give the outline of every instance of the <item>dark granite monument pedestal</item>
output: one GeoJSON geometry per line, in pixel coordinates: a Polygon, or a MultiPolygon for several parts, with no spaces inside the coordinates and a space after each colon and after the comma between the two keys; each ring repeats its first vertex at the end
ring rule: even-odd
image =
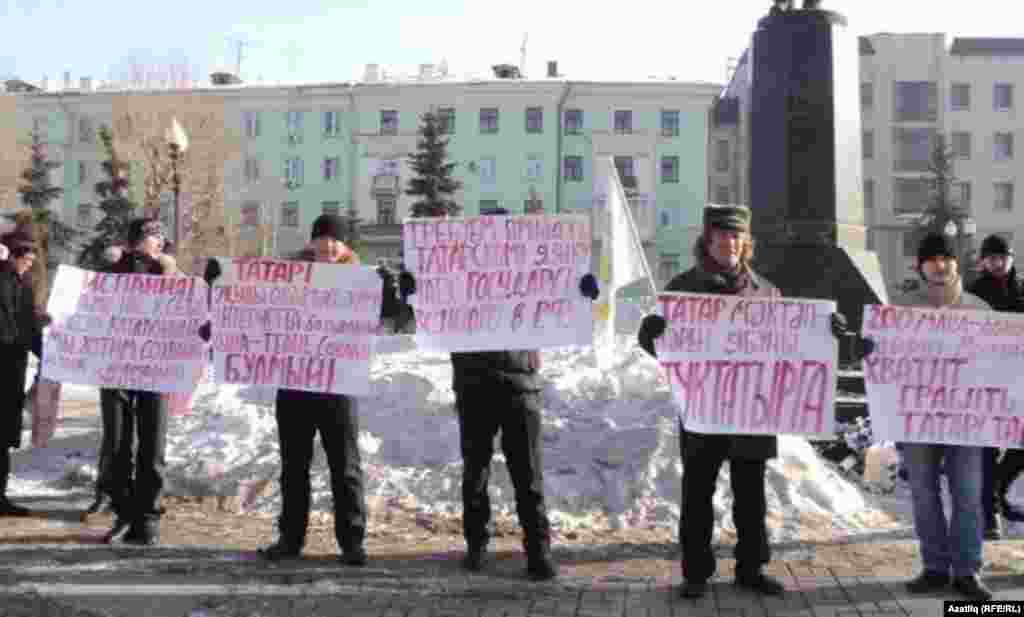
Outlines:
{"type": "Polygon", "coordinates": [[[833,14],[815,10],[798,10],[764,17],[754,35],[751,50],[752,76],[748,101],[750,129],[749,175],[753,233],[756,242],[755,267],[789,296],[835,300],[853,328],[860,328],[864,305],[889,301],[877,256],[867,251],[863,201],[857,40],[837,24],[833,14]]]}

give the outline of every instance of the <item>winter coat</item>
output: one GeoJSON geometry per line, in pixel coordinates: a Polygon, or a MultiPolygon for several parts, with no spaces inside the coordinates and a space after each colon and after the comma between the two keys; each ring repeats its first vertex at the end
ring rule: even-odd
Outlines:
{"type": "Polygon", "coordinates": [[[453,389],[456,395],[485,392],[512,396],[542,390],[542,384],[538,372],[538,352],[527,350],[509,350],[511,351],[457,352],[451,354],[453,370],[453,389]]]}
{"type": "Polygon", "coordinates": [[[3,409],[0,413],[0,448],[20,447],[25,394],[28,353],[30,349],[39,357],[41,345],[41,327],[35,308],[32,287],[16,274],[9,262],[3,262],[0,266],[0,371],[4,375],[3,386],[0,394],[4,399],[3,409]]]}
{"type": "Polygon", "coordinates": [[[1018,274],[1015,266],[1009,270],[1005,285],[990,273],[986,273],[978,279],[968,288],[969,292],[985,301],[995,310],[1009,312],[1024,312],[1024,281],[1018,274]]]}
{"type": "MultiPolygon", "coordinates": [[[[694,455],[710,443],[719,443],[723,436],[728,439],[728,455],[729,459],[766,460],[777,456],[777,437],[773,435],[708,435],[685,431],[685,457],[694,455]]],[[[699,265],[669,280],[665,288],[665,292],[716,293],[724,293],[714,275],[699,265]]],[[[749,297],[777,297],[781,294],[775,286],[748,267],[749,282],[737,294],[749,297]]]]}
{"type": "Polygon", "coordinates": [[[943,308],[959,310],[991,310],[991,306],[981,298],[969,292],[963,290],[962,285],[959,281],[952,293],[951,299],[944,301],[938,307],[932,300],[932,292],[926,284],[917,289],[893,298],[893,305],[926,307],[933,308],[943,308]]]}
{"type": "Polygon", "coordinates": [[[156,258],[132,251],[125,251],[119,247],[110,247],[104,253],[104,257],[109,265],[105,270],[110,273],[121,274],[137,274],[170,275],[179,273],[175,259],[171,255],[161,254],[156,258]]]}

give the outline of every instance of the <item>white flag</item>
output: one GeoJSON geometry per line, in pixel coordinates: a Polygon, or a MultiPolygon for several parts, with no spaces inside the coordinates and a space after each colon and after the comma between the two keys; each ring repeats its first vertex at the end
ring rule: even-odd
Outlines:
{"type": "Polygon", "coordinates": [[[603,193],[606,201],[600,226],[601,254],[598,276],[601,286],[601,294],[596,303],[597,340],[609,346],[614,340],[615,316],[615,297],[618,290],[644,277],[649,281],[651,297],[656,295],[653,278],[650,272],[635,223],[620,179],[611,157],[602,157],[595,160],[599,194],[603,193]]]}

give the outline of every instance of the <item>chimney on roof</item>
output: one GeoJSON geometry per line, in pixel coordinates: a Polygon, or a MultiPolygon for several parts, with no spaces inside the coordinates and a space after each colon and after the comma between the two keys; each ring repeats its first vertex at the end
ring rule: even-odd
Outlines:
{"type": "Polygon", "coordinates": [[[211,84],[216,86],[227,85],[234,85],[241,84],[242,80],[232,73],[224,71],[218,71],[210,74],[211,84]]]}
{"type": "Polygon", "coordinates": [[[428,80],[432,78],[434,73],[434,64],[431,63],[419,64],[419,80],[428,80]]]}
{"type": "Polygon", "coordinates": [[[547,78],[554,78],[559,77],[557,63],[557,61],[547,61],[547,78]]]}
{"type": "Polygon", "coordinates": [[[83,92],[88,92],[92,90],[92,81],[91,77],[80,77],[80,90],[85,91],[83,92]]]}
{"type": "Polygon", "coordinates": [[[517,79],[522,77],[518,66],[508,64],[498,64],[491,67],[495,77],[499,79],[517,79]]]}
{"type": "Polygon", "coordinates": [[[70,71],[64,71],[64,89],[69,90],[72,88],[71,75],[70,71]]]}
{"type": "Polygon", "coordinates": [[[379,71],[379,64],[366,64],[364,75],[364,82],[369,83],[375,83],[380,80],[379,71]]]}
{"type": "Polygon", "coordinates": [[[41,82],[40,86],[41,90],[46,91],[48,90],[48,76],[44,75],[41,81],[41,82]]]}

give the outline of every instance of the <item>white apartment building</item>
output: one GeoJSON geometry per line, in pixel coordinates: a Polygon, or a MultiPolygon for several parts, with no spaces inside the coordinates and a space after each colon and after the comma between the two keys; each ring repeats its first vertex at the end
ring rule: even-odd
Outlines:
{"type": "Polygon", "coordinates": [[[964,214],[957,237],[966,249],[977,249],[985,236],[995,233],[1005,236],[1019,250],[1024,247],[1024,165],[1024,151],[1016,147],[1024,138],[1024,115],[1021,111],[1024,82],[1024,39],[954,38],[949,43],[945,34],[897,34],[881,33],[860,38],[860,61],[865,219],[869,228],[868,247],[878,253],[888,285],[894,286],[912,275],[918,237],[910,228],[917,215],[928,206],[929,186],[928,164],[936,136],[942,133],[955,154],[954,171],[957,180],[953,195],[964,214]]]}

